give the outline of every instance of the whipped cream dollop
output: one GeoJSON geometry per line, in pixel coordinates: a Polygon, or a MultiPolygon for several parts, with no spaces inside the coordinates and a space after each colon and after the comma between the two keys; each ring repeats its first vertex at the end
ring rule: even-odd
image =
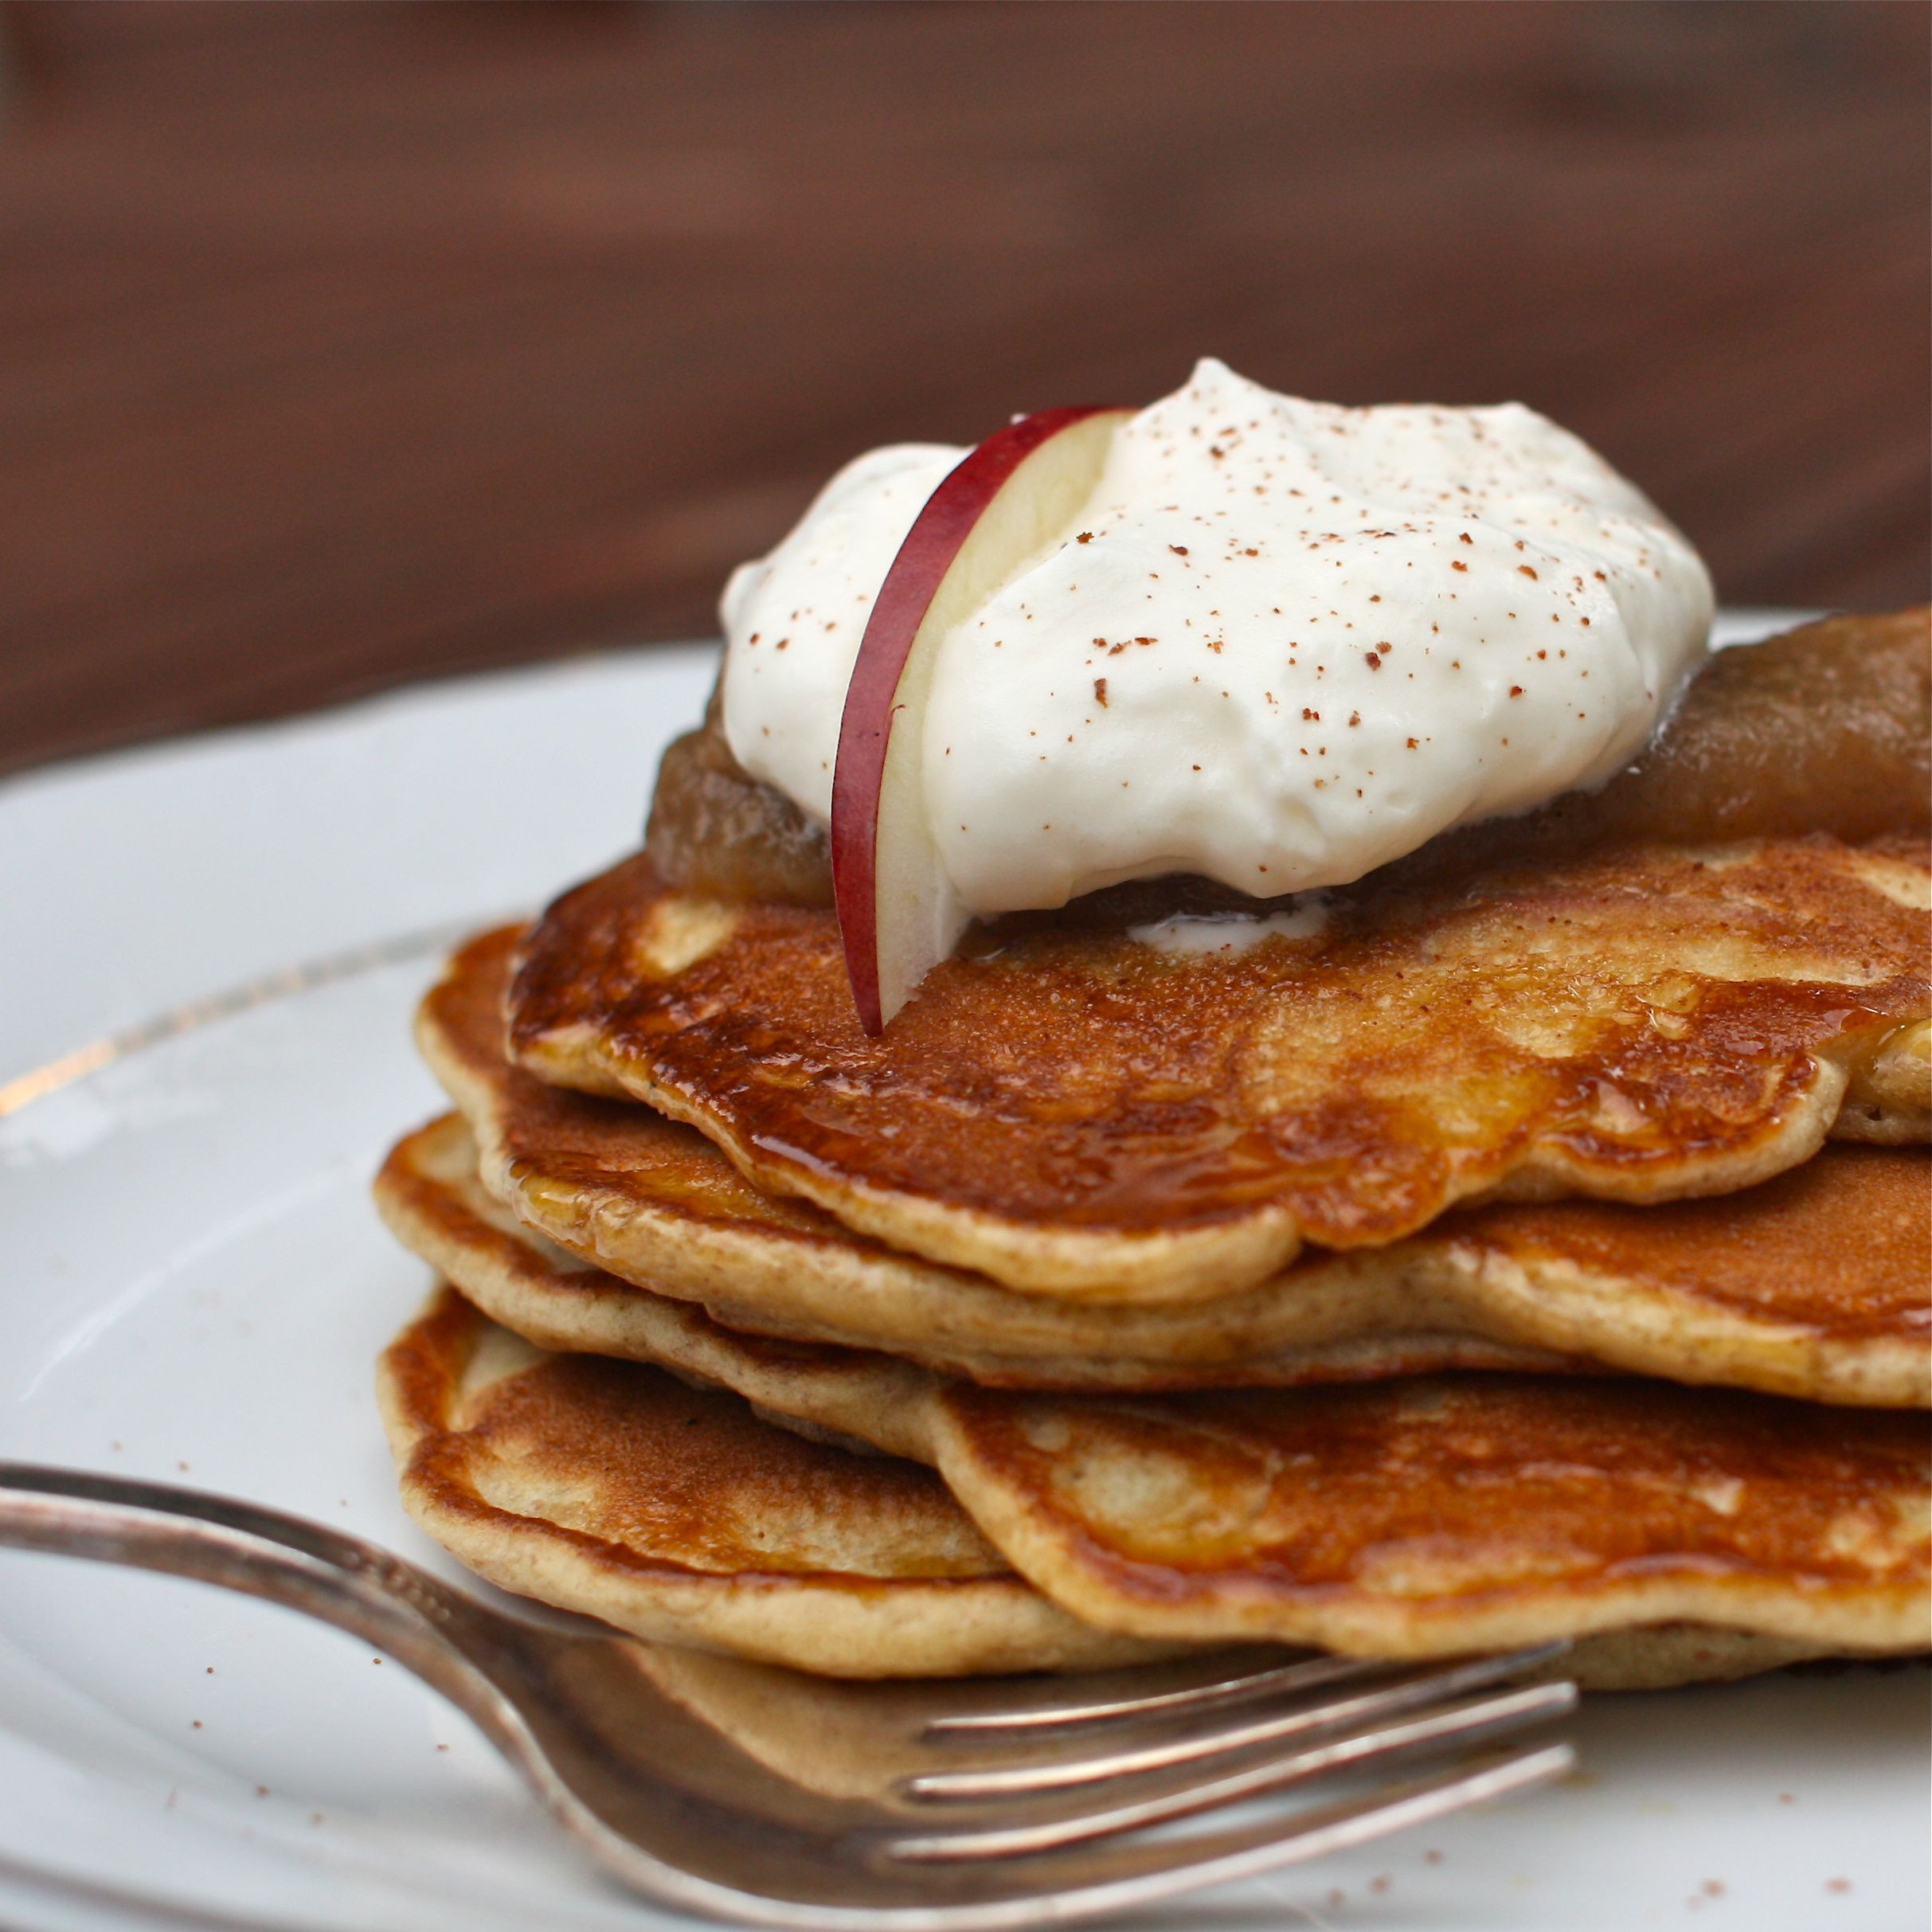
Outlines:
{"type": "MultiPolygon", "coordinates": [[[[1523,405],[1341,407],[1277,394],[1206,359],[1183,387],[1124,423],[1085,506],[940,643],[924,726],[925,810],[946,871],[973,913],[1049,907],[1120,881],[1185,871],[1265,897],[1350,882],[1457,824],[1527,809],[1566,790],[1600,784],[1641,752],[1707,652],[1713,589],[1695,550],[1642,495],[1580,440],[1523,405]]],[[[774,552],[734,573],[725,593],[724,729],[738,761],[819,823],[828,822],[843,697],[874,596],[920,508],[964,450],[908,444],[871,452],[839,471],[774,552]]]]}

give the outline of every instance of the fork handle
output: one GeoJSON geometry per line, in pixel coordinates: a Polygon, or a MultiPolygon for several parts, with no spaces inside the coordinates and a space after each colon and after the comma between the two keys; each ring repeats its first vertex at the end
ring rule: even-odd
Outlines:
{"type": "Polygon", "coordinates": [[[489,1613],[413,1564],[373,1544],[294,1515],[207,1492],[48,1466],[0,1461],[0,1544],[184,1576],[276,1602],[350,1633],[379,1648],[448,1697],[519,1758],[522,1725],[507,1699],[464,1652],[464,1638],[479,1636],[489,1613]]]}

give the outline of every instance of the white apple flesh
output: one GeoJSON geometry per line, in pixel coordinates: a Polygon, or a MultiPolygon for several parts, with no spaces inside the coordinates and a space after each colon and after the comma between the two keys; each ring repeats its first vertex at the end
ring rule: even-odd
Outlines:
{"type": "Polygon", "coordinates": [[[1068,407],[1021,417],[976,448],[938,485],[907,534],[880,589],[859,647],[842,715],[829,834],[832,879],[846,962],[859,1019],[867,1033],[878,1035],[933,967],[951,954],[968,920],[948,880],[926,819],[923,767],[926,710],[937,649],[943,638],[992,595],[1012,573],[1067,527],[1089,496],[1102,471],[1113,436],[1132,411],[1068,407]]]}

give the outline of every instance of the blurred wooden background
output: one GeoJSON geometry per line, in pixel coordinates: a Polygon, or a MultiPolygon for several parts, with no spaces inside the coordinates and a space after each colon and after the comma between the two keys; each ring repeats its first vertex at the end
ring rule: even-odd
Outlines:
{"type": "Polygon", "coordinates": [[[1924,596],[1928,569],[1928,10],[1918,5],[66,5],[0,6],[0,768],[178,729],[278,713],[420,676],[707,628],[722,573],[776,537],[833,464],[885,438],[975,438],[1018,407],[1155,396],[1208,350],[1276,385],[1337,400],[1524,398],[1589,436],[1690,529],[1731,600],[1880,606],[1924,596]]]}

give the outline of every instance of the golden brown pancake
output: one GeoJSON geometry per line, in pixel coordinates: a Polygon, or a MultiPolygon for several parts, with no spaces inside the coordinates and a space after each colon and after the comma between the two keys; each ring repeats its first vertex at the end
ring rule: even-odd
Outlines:
{"type": "MultiPolygon", "coordinates": [[[[1269,1385],[1463,1368],[1560,1368],[1580,1359],[1683,1380],[1726,1383],[1818,1400],[1895,1406],[1932,1403],[1932,1160],[1922,1151],[1832,1145],[1804,1166],[1745,1193],[1645,1210],[1592,1202],[1501,1205],[1453,1214],[1404,1242],[1343,1256],[1309,1254],[1261,1286],[1210,1302],[1113,1305],[1022,1294],[854,1235],[822,1211],[753,1189],[703,1137],[647,1109],[554,1089],[508,1064],[502,1050],[501,998],[516,933],[507,929],[471,942],[423,1003],[417,1034],[428,1060],[474,1126],[485,1184],[525,1222],[607,1273],[581,1277],[566,1320],[544,1332],[463,1277],[493,1314],[551,1345],[624,1355],[636,1304],[624,1283],[702,1304],[729,1327],[890,1351],[990,1385],[1124,1389],[1269,1385]]],[[[439,1188],[475,1190],[478,1152],[447,1125],[406,1140],[377,1183],[389,1214],[431,1218],[439,1188]]],[[[405,1241],[448,1269],[425,1239],[398,1226],[405,1241]]]]}
{"type": "Polygon", "coordinates": [[[1087,1621],[1146,1637],[1265,1637],[1375,1655],[1428,1655],[1673,1621],[1705,1624],[1859,1651],[1921,1652],[1932,1643],[1931,1476],[1923,1419],[1912,1414],[1833,1410],[1733,1391],[1685,1390],[1649,1380],[1468,1376],[1296,1391],[1130,1399],[1000,1394],[955,1386],[930,1405],[931,1457],[982,1528],[1023,1574],[1087,1621]]]}
{"type": "MultiPolygon", "coordinates": [[[[651,1348],[669,1369],[725,1384],[767,1413],[933,1465],[989,1539],[1042,1590],[1088,1623],[1152,1640],[1290,1641],[1372,1655],[1411,1657],[1609,1633],[1621,1637],[1620,1683],[1678,1681],[1667,1670],[1733,1670],[1804,1653],[1914,1652],[1928,1643],[1928,1446],[1922,1418],[1626,1379],[1469,1375],[1299,1391],[1124,1398],[973,1390],[879,1354],[792,1346],[734,1335],[690,1306],[651,1297],[651,1348]],[[1684,1626],[1711,1630],[1700,1652],[1684,1626]]],[[[843,1521],[840,1449],[819,1442],[808,1483],[791,1480],[797,1464],[740,1434],[687,1459],[693,1437],[631,1420],[634,1369],[580,1357],[593,1379],[573,1381],[549,1358],[536,1398],[509,1402],[510,1424],[494,1423],[491,1403],[432,1427],[394,1423],[412,1509],[484,1574],[573,1608],[600,1608],[583,1589],[565,1598],[549,1568],[506,1559],[506,1531],[459,1540],[470,1504],[438,1505],[493,1484],[488,1505],[515,1527],[534,1512],[580,1531],[621,1522],[632,1566],[642,1521],[684,1556],[701,1518],[700,1560],[716,1574],[790,1545],[874,1574],[847,1554],[865,1536],[796,1527],[822,1488],[843,1521]]],[[[390,1354],[390,1413],[406,1414],[411,1382],[448,1390],[486,1325],[446,1300],[390,1354]]],[[[526,1272],[572,1293],[573,1265],[525,1235],[526,1272]]],[[[458,1406],[447,1393],[415,1405],[441,1417],[458,1406]]],[[[488,1262],[495,1230],[472,1238],[488,1262]]]]}
{"type": "Polygon", "coordinates": [[[1695,849],[1639,846],[1441,886],[1337,894],[1324,931],[1302,941],[1273,935],[1242,954],[1174,957],[1116,931],[1045,927],[941,964],[878,1041],[857,1026],[832,914],[820,909],[707,901],[667,887],[636,858],[562,898],[530,933],[508,1004],[512,1052],[546,1081],[640,1101],[702,1130],[759,1188],[806,1198],[858,1232],[1029,1292],[1116,1302],[1222,1297],[1276,1273],[1308,1242],[1354,1250],[1400,1240],[1472,1198],[1581,1195],[1642,1204],[1735,1191],[1799,1165],[1826,1139],[1907,1140],[1928,1121],[1927,858],[1922,839],[1899,836],[1852,847],[1821,836],[1695,849]]]}
{"type": "MultiPolygon", "coordinates": [[[[636,1286],[604,1271],[523,1223],[486,1190],[478,1174],[476,1146],[460,1116],[445,1116],[397,1144],[375,1180],[375,1196],[384,1218],[401,1242],[449,1277],[487,1315],[543,1347],[655,1362],[663,1357],[659,1331],[665,1320],[714,1319],[780,1359],[805,1360],[829,1350],[835,1358],[876,1343],[758,1326],[728,1304],[722,1309],[636,1286]]],[[[1406,1372],[1465,1361],[1480,1367],[1581,1368],[1552,1355],[1426,1334],[1364,1338],[1278,1354],[1261,1362],[1188,1369],[1107,1357],[1012,1363],[994,1357],[1010,1374],[995,1386],[1146,1389],[1247,1384],[1258,1374],[1289,1383],[1406,1372]]],[[[899,1351],[909,1375],[948,1366],[899,1351]]]]}
{"type": "Polygon", "coordinates": [[[1113,1637],[1080,1625],[1015,1578],[926,1469],[893,1458],[854,1456],[759,1420],[741,1397],[634,1363],[541,1354],[444,1289],[381,1357],[378,1387],[406,1506],[420,1525],[474,1570],[506,1589],[607,1621],[633,1634],[737,1654],[829,1675],[872,1677],[1101,1668],[1170,1653],[1174,1646],[1113,1637]]]}

